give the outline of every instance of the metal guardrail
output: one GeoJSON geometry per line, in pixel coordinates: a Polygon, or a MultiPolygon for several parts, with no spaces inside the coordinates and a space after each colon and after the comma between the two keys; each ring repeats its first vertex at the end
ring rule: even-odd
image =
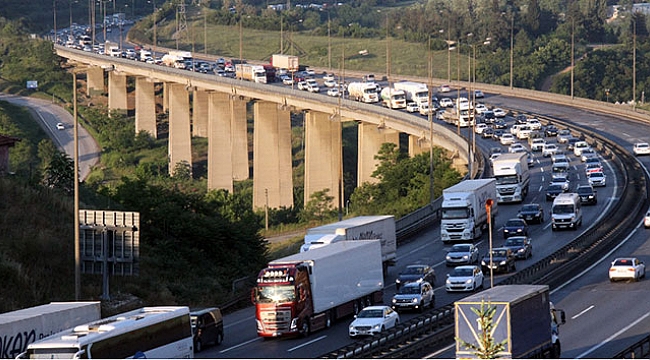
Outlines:
{"type": "MultiPolygon", "coordinates": [[[[584,263],[592,262],[617,244],[620,237],[637,224],[642,213],[648,206],[648,181],[638,162],[623,148],[592,132],[583,129],[580,134],[593,146],[599,149],[603,155],[611,159],[619,171],[623,188],[620,199],[611,210],[612,215],[606,220],[593,226],[579,237],[547,257],[503,280],[498,284],[519,284],[528,283],[547,284],[553,289],[566,280],[569,275],[575,273],[574,269],[582,267],[584,263]],[[623,207],[627,211],[617,211],[623,207]],[[638,214],[630,217],[629,214],[638,214]]],[[[421,322],[419,317],[388,332],[379,339],[375,338],[353,344],[321,356],[325,358],[341,358],[376,357],[389,358],[418,357],[426,353],[430,353],[433,348],[453,342],[453,327],[444,328],[421,322]],[[416,332],[421,335],[416,339],[403,332],[403,328],[421,327],[416,332]]],[[[436,316],[436,321],[453,323],[453,313],[442,315],[435,312],[423,316],[436,316]],[[445,320],[442,316],[450,318],[445,320]]],[[[633,355],[647,351],[650,337],[645,341],[641,341],[634,349],[633,355]]],[[[559,119],[551,119],[556,123],[561,123],[559,119]]]]}

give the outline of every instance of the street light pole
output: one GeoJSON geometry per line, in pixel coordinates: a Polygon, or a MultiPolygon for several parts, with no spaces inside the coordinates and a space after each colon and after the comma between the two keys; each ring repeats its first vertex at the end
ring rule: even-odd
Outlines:
{"type": "Polygon", "coordinates": [[[633,13],[632,15],[633,27],[633,70],[632,75],[633,79],[632,100],[633,109],[637,108],[636,107],[636,19],[633,13]]]}
{"type": "Polygon", "coordinates": [[[574,43],[575,28],[574,26],[575,22],[573,16],[572,18],[572,22],[571,43],[571,81],[571,88],[570,93],[572,100],[574,97],[574,71],[575,61],[574,43]]]}
{"type": "MultiPolygon", "coordinates": [[[[435,198],[434,193],[434,166],[433,143],[433,107],[432,100],[429,100],[431,103],[428,109],[429,133],[430,156],[429,160],[430,162],[429,166],[430,174],[429,178],[430,182],[430,203],[434,203],[433,202],[435,198]]],[[[432,60],[432,56],[430,43],[430,39],[429,37],[428,60],[428,78],[429,82],[428,87],[428,98],[432,99],[432,93],[433,89],[432,80],[433,75],[432,60]]]]}
{"type": "Polygon", "coordinates": [[[76,72],[73,71],[73,113],[74,125],[73,129],[74,157],[74,235],[75,279],[75,300],[79,302],[80,296],[81,281],[80,278],[80,232],[79,225],[80,221],[79,216],[79,164],[78,141],[78,123],[77,100],[77,79],[76,72]]]}
{"type": "Polygon", "coordinates": [[[491,208],[493,204],[493,199],[488,199],[485,204],[486,208],[488,224],[489,238],[489,257],[490,279],[490,288],[494,287],[493,276],[493,264],[492,247],[493,249],[492,223],[491,208]]]}
{"type": "Polygon", "coordinates": [[[510,31],[511,29],[510,44],[510,81],[509,85],[511,90],[513,87],[513,71],[514,49],[514,13],[512,13],[511,16],[511,24],[510,31]]]}

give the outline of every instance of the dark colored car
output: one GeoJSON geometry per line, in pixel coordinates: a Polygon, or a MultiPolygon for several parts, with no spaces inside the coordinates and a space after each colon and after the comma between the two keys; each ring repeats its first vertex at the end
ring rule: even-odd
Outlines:
{"type": "Polygon", "coordinates": [[[434,270],[431,266],[427,265],[418,264],[416,265],[408,265],[404,272],[400,273],[396,280],[396,287],[399,291],[400,286],[405,283],[426,281],[435,286],[436,275],[434,270]]]}
{"type": "Polygon", "coordinates": [[[564,192],[564,189],[562,185],[558,184],[552,184],[547,187],[546,192],[546,200],[549,201],[553,200],[556,197],[560,194],[564,192]]]}
{"type": "Polygon", "coordinates": [[[528,237],[524,236],[514,236],[507,239],[502,247],[510,248],[513,253],[516,259],[529,259],[532,255],[532,245],[531,241],[528,237]]]}
{"type": "Polygon", "coordinates": [[[567,145],[566,149],[572,151],[576,142],[581,141],[579,138],[575,138],[573,137],[569,139],[568,138],[567,145]]]}
{"type": "Polygon", "coordinates": [[[544,131],[544,136],[547,137],[554,137],[558,135],[559,130],[556,126],[552,125],[547,125],[544,131]]]}
{"type": "Polygon", "coordinates": [[[526,124],[528,119],[528,117],[527,116],[523,114],[520,114],[516,116],[515,120],[515,124],[526,124]]]}
{"type": "Polygon", "coordinates": [[[493,131],[492,138],[493,140],[498,141],[500,140],[501,136],[505,133],[504,130],[500,129],[494,129],[493,131]]]}
{"type": "Polygon", "coordinates": [[[581,203],[584,204],[594,205],[597,204],[597,196],[596,192],[591,185],[581,185],[577,187],[576,192],[579,195],[581,203]]]}
{"type": "Polygon", "coordinates": [[[529,203],[531,204],[526,204],[522,206],[518,213],[518,217],[524,219],[528,225],[529,224],[534,222],[540,224],[544,222],[544,211],[541,205],[537,203],[529,203]]]}
{"type": "Polygon", "coordinates": [[[525,220],[520,218],[513,218],[509,220],[504,224],[503,233],[504,239],[513,236],[528,236],[528,226],[525,220]]]}
{"type": "Polygon", "coordinates": [[[492,262],[490,265],[490,255],[489,253],[484,256],[481,262],[482,270],[484,274],[489,274],[491,268],[495,272],[508,272],[516,270],[515,259],[514,254],[511,249],[504,247],[499,248],[492,248],[492,262]]]}
{"type": "Polygon", "coordinates": [[[194,309],[190,311],[190,316],[194,342],[194,348],[195,352],[200,352],[203,348],[204,345],[213,344],[218,345],[222,342],[224,337],[223,320],[221,312],[219,308],[212,308],[194,309]]]}
{"type": "Polygon", "coordinates": [[[506,129],[507,127],[507,126],[506,122],[502,119],[495,119],[492,123],[493,128],[496,129],[506,129]]]}
{"type": "Polygon", "coordinates": [[[485,123],[490,124],[492,124],[496,119],[496,117],[493,111],[489,110],[483,112],[482,115],[485,123]]]}
{"type": "Polygon", "coordinates": [[[481,134],[481,137],[484,138],[492,138],[494,130],[491,128],[485,128],[481,134]]]}

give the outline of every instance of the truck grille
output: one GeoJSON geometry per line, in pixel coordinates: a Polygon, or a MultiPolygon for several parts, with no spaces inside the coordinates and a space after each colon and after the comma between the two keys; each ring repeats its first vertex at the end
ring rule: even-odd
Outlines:
{"type": "Polygon", "coordinates": [[[279,309],[274,311],[263,311],[260,313],[261,319],[265,326],[267,331],[285,331],[289,330],[291,321],[291,309],[279,309]]]}
{"type": "Polygon", "coordinates": [[[515,187],[508,187],[504,188],[499,188],[497,189],[500,195],[512,195],[515,193],[516,189],[515,187]]]}

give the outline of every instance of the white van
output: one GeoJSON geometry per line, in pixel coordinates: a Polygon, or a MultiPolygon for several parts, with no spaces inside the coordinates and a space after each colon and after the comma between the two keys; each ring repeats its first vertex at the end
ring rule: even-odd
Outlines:
{"type": "Polygon", "coordinates": [[[553,230],[562,229],[577,229],[582,223],[582,217],[580,197],[577,193],[561,193],[554,199],[551,211],[552,228],[553,230]]]}

